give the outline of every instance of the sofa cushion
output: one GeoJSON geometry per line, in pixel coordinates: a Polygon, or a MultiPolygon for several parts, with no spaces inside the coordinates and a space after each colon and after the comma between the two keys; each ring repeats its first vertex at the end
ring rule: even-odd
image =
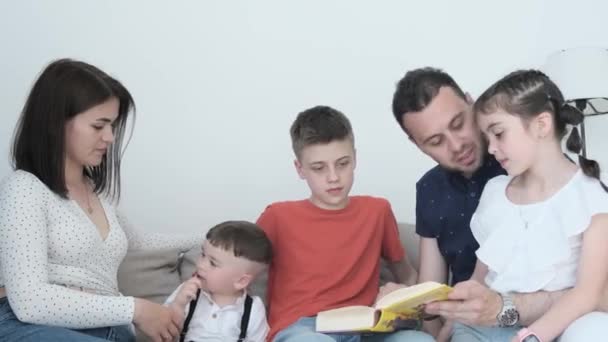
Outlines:
{"type": "Polygon", "coordinates": [[[178,270],[178,259],[179,251],[174,249],[167,249],[165,250],[130,250],[120,267],[118,271],[118,278],[119,290],[123,295],[144,298],[159,303],[163,303],[168,296],[180,285],[181,281],[178,270]]]}
{"type": "MultiPolygon", "coordinates": [[[[155,250],[130,250],[119,269],[118,276],[119,290],[125,295],[135,296],[152,300],[161,304],[171,292],[182,282],[188,279],[194,271],[196,261],[200,254],[200,248],[196,247],[182,254],[177,249],[155,250]],[[183,254],[183,261],[179,256],[183,254]]],[[[415,233],[415,227],[411,224],[399,223],[400,240],[406,251],[407,256],[414,267],[418,270],[418,237],[415,233]]],[[[267,274],[263,273],[250,287],[250,293],[264,298],[267,274]]],[[[383,266],[381,272],[381,283],[394,280],[387,268],[383,266]]]]}
{"type": "Polygon", "coordinates": [[[399,223],[399,232],[401,241],[406,251],[406,254],[411,263],[417,271],[419,268],[419,237],[415,231],[415,225],[411,224],[403,223],[399,223]]]}
{"type": "MultiPolygon", "coordinates": [[[[196,247],[184,253],[176,249],[156,250],[130,250],[120,267],[118,273],[119,290],[125,295],[148,299],[158,303],[163,303],[166,299],[181,283],[189,278],[194,271],[196,261],[200,254],[200,248],[196,247]]],[[[408,224],[399,224],[400,239],[406,250],[407,255],[414,267],[418,270],[418,237],[415,233],[414,225],[408,224]]],[[[263,272],[250,286],[249,293],[260,297],[265,303],[265,296],[267,277],[267,272],[263,272]]],[[[380,282],[383,284],[388,281],[393,281],[392,275],[384,265],[381,268],[380,282]]],[[[138,342],[148,341],[139,331],[137,338],[138,342]]]]}
{"type": "MultiPolygon", "coordinates": [[[[418,270],[418,237],[415,233],[414,225],[401,223],[399,227],[400,240],[406,251],[406,255],[414,267],[418,270]]],[[[193,248],[193,249],[185,253],[184,260],[181,268],[182,270],[183,280],[188,279],[194,271],[196,261],[200,254],[200,248],[193,248]]],[[[266,292],[266,287],[268,276],[267,272],[262,272],[250,286],[248,290],[251,295],[258,296],[265,302],[266,292]]],[[[394,282],[395,280],[392,274],[386,266],[385,262],[381,260],[380,284],[382,285],[390,281],[394,282]]]]}

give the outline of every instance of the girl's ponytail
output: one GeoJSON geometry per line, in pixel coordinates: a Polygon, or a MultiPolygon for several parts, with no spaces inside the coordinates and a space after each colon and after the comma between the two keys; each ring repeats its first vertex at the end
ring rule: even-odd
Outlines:
{"type": "Polygon", "coordinates": [[[564,123],[572,125],[572,128],[566,143],[566,146],[569,151],[577,154],[578,156],[579,165],[585,175],[598,179],[601,185],[606,192],[608,192],[608,187],[601,181],[600,176],[601,171],[598,163],[594,160],[586,158],[580,153],[583,145],[583,143],[577,126],[582,123],[584,119],[584,115],[577,109],[567,104],[562,105],[564,106],[558,107],[557,116],[558,120],[563,120],[564,123]]]}

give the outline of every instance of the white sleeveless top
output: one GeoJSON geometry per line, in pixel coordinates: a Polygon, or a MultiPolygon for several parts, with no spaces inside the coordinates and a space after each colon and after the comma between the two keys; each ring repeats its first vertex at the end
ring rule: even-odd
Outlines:
{"type": "Polygon", "coordinates": [[[478,207],[471,220],[471,229],[480,246],[476,254],[480,261],[487,265],[489,270],[485,280],[488,286],[497,292],[520,292],[555,291],[573,287],[576,281],[577,269],[581,252],[582,236],[589,225],[593,216],[600,213],[608,213],[608,193],[604,191],[598,180],[587,176],[579,169],[567,184],[546,201],[525,205],[516,205],[507,198],[506,189],[512,178],[508,176],[498,176],[490,180],[485,187],[478,207]]]}

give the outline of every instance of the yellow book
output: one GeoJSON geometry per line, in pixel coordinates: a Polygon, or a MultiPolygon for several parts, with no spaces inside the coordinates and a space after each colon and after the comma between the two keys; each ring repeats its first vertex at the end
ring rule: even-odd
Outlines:
{"type": "Polygon", "coordinates": [[[402,288],[390,293],[379,300],[373,307],[363,306],[350,306],[319,312],[316,319],[316,331],[325,333],[348,332],[390,332],[405,327],[413,327],[412,322],[416,323],[421,319],[423,314],[421,306],[429,302],[445,300],[452,288],[446,285],[434,282],[425,282],[413,286],[402,288]]]}

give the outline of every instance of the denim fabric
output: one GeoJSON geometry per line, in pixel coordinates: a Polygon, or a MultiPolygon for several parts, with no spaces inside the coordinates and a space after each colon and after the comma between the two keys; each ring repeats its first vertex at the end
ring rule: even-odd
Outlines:
{"type": "MultiPolygon", "coordinates": [[[[569,325],[560,337],[554,341],[561,342],[605,341],[608,334],[608,313],[600,312],[592,312],[579,318],[569,325]]],[[[520,328],[510,328],[488,327],[471,326],[455,323],[451,342],[483,342],[487,341],[506,342],[510,342],[520,328]]]]}
{"type": "Polygon", "coordinates": [[[74,342],[101,342],[105,341],[122,342],[133,342],[135,339],[130,326],[123,326],[76,330],[64,328],[25,323],[19,321],[12,310],[6,297],[0,299],[0,334],[2,342],[28,342],[51,341],[74,342]]]}
{"type": "Polygon", "coordinates": [[[453,333],[451,340],[453,342],[510,342],[520,328],[519,327],[507,328],[493,327],[471,326],[465,325],[458,323],[454,323],[453,333]]]}
{"type": "Polygon", "coordinates": [[[303,317],[288,327],[280,331],[274,338],[273,342],[397,342],[401,341],[410,342],[431,342],[435,340],[428,334],[418,331],[411,330],[394,332],[395,333],[362,335],[356,334],[327,334],[317,333],[315,329],[315,317],[303,317]]]}

